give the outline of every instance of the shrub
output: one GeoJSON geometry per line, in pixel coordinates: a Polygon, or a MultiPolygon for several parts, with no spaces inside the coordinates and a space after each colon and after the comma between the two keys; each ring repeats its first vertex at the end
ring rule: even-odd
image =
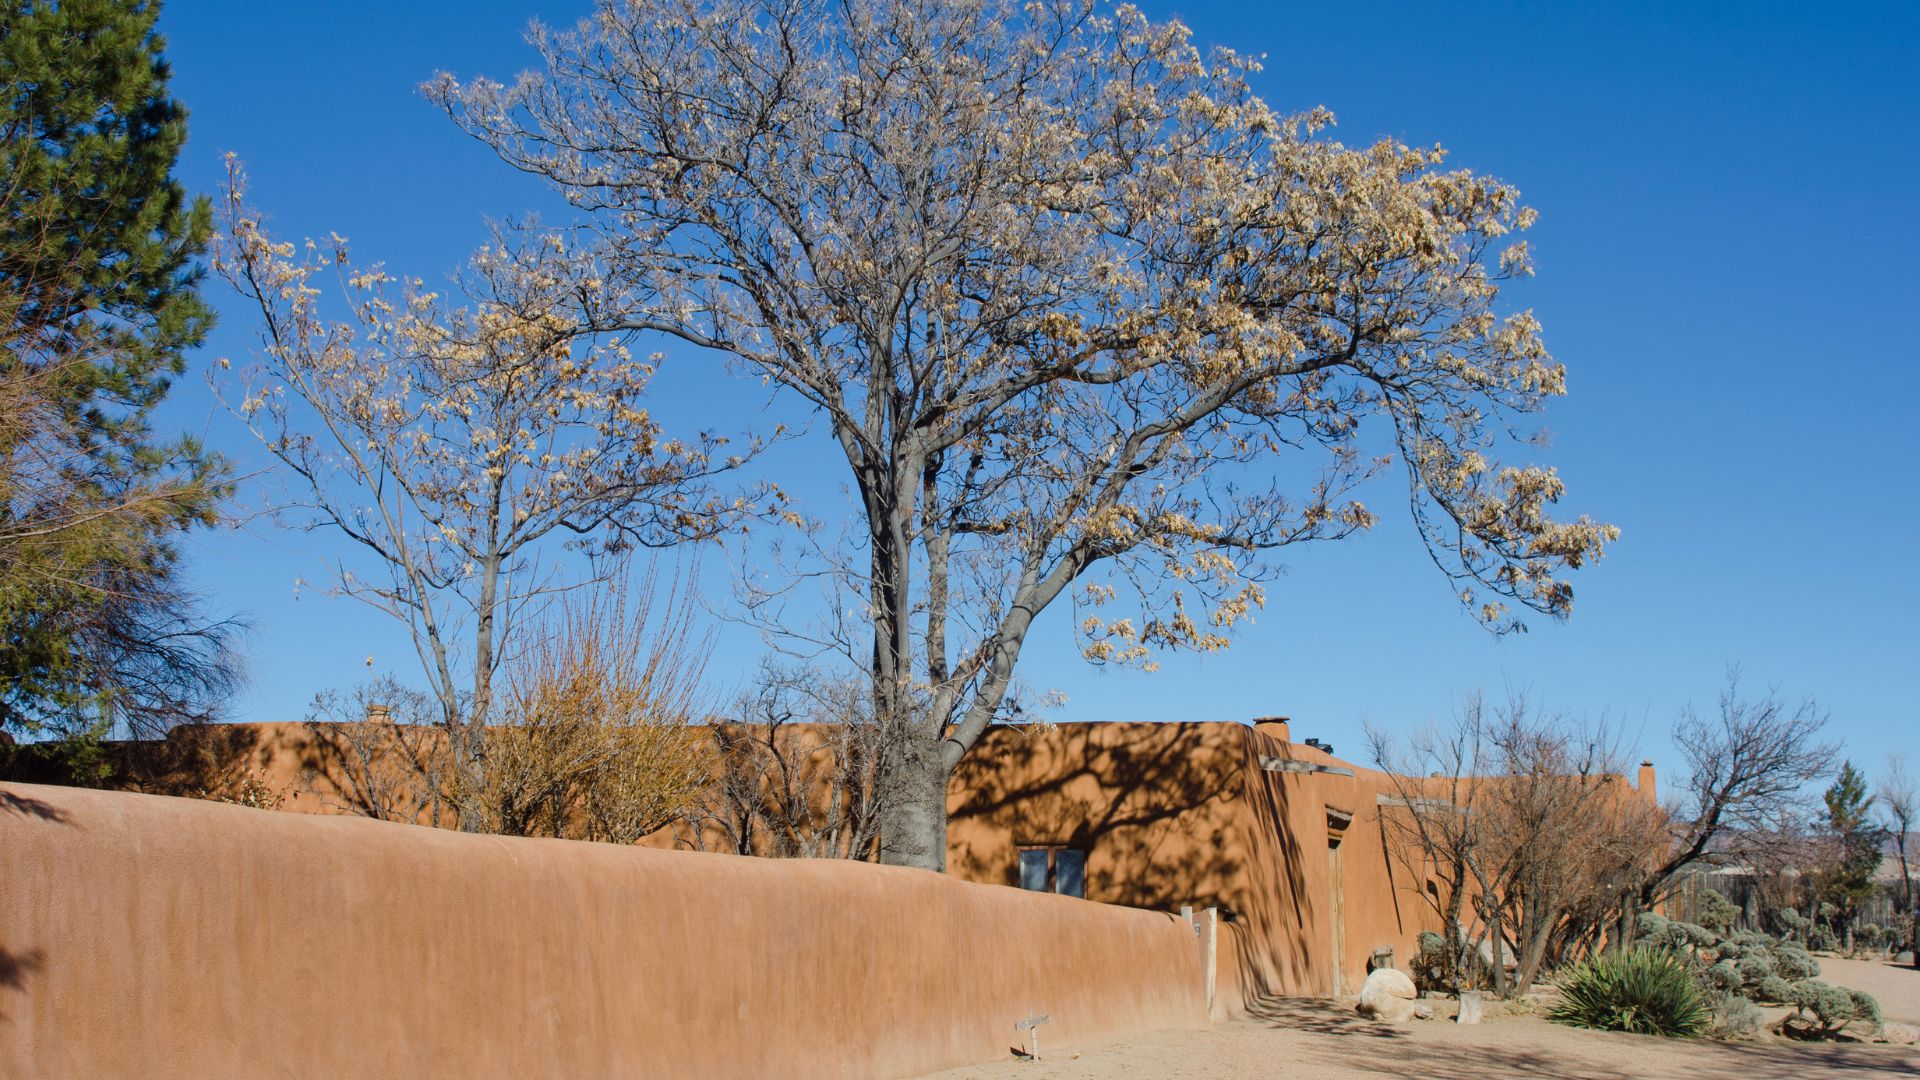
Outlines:
{"type": "Polygon", "coordinates": [[[1689,1038],[1706,1032],[1713,1015],[1686,959],[1670,951],[1638,948],[1621,955],[1603,954],[1575,964],[1559,981],[1563,999],[1548,1012],[1548,1019],[1586,1028],[1689,1038]]]}
{"type": "Polygon", "coordinates": [[[1869,1022],[1877,1028],[1882,1024],[1882,1013],[1876,998],[1862,991],[1849,991],[1852,1002],[1854,1019],[1869,1022]]]}
{"type": "Polygon", "coordinates": [[[1732,993],[1742,988],[1744,981],[1740,970],[1732,960],[1722,960],[1705,968],[1705,979],[1711,989],[1725,993],[1732,993]]]}
{"type": "Polygon", "coordinates": [[[1750,1036],[1758,1030],[1763,1020],[1760,1010],[1748,998],[1738,995],[1720,995],[1713,1000],[1710,1033],[1717,1038],[1740,1038],[1750,1036]]]}
{"type": "Polygon", "coordinates": [[[1808,931],[1807,940],[1809,950],[1833,952],[1839,948],[1838,942],[1831,928],[1825,925],[1815,925],[1808,931]]]}
{"type": "Polygon", "coordinates": [[[1648,947],[1671,950],[1708,948],[1716,944],[1718,936],[1702,926],[1678,920],[1672,920],[1654,913],[1641,913],[1638,923],[1639,932],[1648,947]]]}
{"type": "Polygon", "coordinates": [[[1877,1000],[1866,993],[1807,979],[1792,983],[1785,1001],[1794,1006],[1797,1016],[1804,1017],[1810,1013],[1819,1026],[1802,1034],[1831,1035],[1855,1020],[1878,1028],[1881,1023],[1881,1011],[1877,1000]]]}
{"type": "Polygon", "coordinates": [[[1776,974],[1771,974],[1762,978],[1755,987],[1757,1000],[1769,1003],[1792,1003],[1792,986],[1786,979],[1776,974]]]}
{"type": "Polygon", "coordinates": [[[1789,907],[1773,911],[1773,921],[1782,929],[1782,938],[1804,938],[1811,924],[1811,920],[1789,907]]]}
{"type": "Polygon", "coordinates": [[[1742,985],[1748,987],[1756,987],[1767,977],[1775,974],[1775,966],[1772,956],[1764,952],[1755,952],[1738,959],[1736,966],[1742,985]]]}
{"type": "Polygon", "coordinates": [[[1426,931],[1418,935],[1419,952],[1412,965],[1412,977],[1418,990],[1433,990],[1452,989],[1452,957],[1442,934],[1426,931]]]}
{"type": "Polygon", "coordinates": [[[1728,933],[1741,913],[1741,909],[1716,890],[1710,888],[1702,890],[1698,897],[1696,917],[1699,924],[1709,930],[1722,935],[1728,933]]]}
{"type": "Polygon", "coordinates": [[[1812,981],[1799,984],[1811,990],[1806,1007],[1812,1011],[1824,1029],[1828,1031],[1838,1030],[1855,1017],[1855,1012],[1852,994],[1843,988],[1812,981]]]}
{"type": "Polygon", "coordinates": [[[1773,958],[1774,971],[1789,981],[1811,978],[1820,975],[1820,967],[1816,959],[1806,950],[1791,944],[1784,944],[1775,951],[1773,958]]]}

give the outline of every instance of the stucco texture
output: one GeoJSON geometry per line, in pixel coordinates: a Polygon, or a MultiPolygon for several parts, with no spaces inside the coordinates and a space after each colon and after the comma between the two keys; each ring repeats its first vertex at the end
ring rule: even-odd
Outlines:
{"type": "Polygon", "coordinates": [[[1087,898],[1161,910],[1218,906],[1227,919],[1220,942],[1219,1015],[1256,1014],[1282,997],[1357,992],[1375,948],[1392,948],[1402,969],[1416,952],[1419,931],[1438,928],[1438,918],[1398,859],[1389,858],[1379,817],[1378,796],[1395,790],[1388,776],[1349,765],[1311,747],[1238,723],[1101,723],[1065,725],[1043,730],[994,729],[962,765],[951,787],[950,865],[954,874],[970,880],[1012,883],[1017,873],[1016,849],[1025,845],[1063,844],[1087,851],[1087,898]],[[1263,757],[1347,770],[1353,774],[1272,771],[1261,766],[1263,757]]]}
{"type": "Polygon", "coordinates": [[[1120,1032],[1206,1024],[1202,963],[1192,927],[1169,915],[965,882],[921,871],[839,862],[779,861],[564,841],[486,837],[344,816],[280,813],[171,797],[5,784],[0,800],[0,1075],[24,1077],[464,1077],[895,1076],[1002,1058],[1019,1038],[1013,1022],[1036,1011],[1052,1015],[1042,1037],[1059,1047],[1120,1032]]]}

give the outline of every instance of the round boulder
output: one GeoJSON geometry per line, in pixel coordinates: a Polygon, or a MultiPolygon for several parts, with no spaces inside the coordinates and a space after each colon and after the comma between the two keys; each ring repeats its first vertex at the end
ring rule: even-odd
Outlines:
{"type": "Polygon", "coordinates": [[[1406,973],[1395,969],[1381,968],[1371,972],[1361,990],[1357,1007],[1360,1014],[1387,1020],[1397,1021],[1406,1019],[1412,1014],[1417,993],[1412,981],[1406,973]]]}

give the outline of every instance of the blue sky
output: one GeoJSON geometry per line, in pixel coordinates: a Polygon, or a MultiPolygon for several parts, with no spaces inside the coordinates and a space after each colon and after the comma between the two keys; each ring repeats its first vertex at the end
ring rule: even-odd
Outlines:
{"type": "MultiPolygon", "coordinates": [[[[1450,147],[1453,162],[1515,182],[1542,216],[1534,236],[1539,274],[1513,297],[1538,313],[1572,390],[1547,416],[1555,442],[1543,455],[1570,483],[1567,509],[1619,523],[1625,536],[1598,568],[1579,574],[1574,618],[1507,639],[1489,638],[1455,603],[1399,513],[1356,541],[1291,554],[1259,620],[1227,654],[1168,662],[1157,674],[1094,670],[1078,661],[1062,617],[1041,624],[1021,664],[1025,681],[1069,696],[1058,719],[1241,719],[1273,713],[1359,757],[1362,721],[1401,731],[1447,714],[1469,690],[1524,690],[1548,706],[1619,719],[1669,778],[1679,762],[1666,733],[1683,703],[1710,707],[1727,663],[1743,663],[1749,684],[1820,699],[1854,760],[1874,775],[1920,721],[1920,571],[1915,568],[1920,348],[1907,330],[1917,306],[1920,15],[1899,5],[1145,3],[1149,15],[1183,17],[1202,40],[1268,56],[1259,89],[1280,110],[1330,106],[1348,143],[1384,136],[1450,147]]],[[[283,234],[347,234],[357,253],[430,278],[448,273],[483,236],[484,218],[554,207],[551,196],[468,141],[414,92],[437,69],[505,78],[533,61],[519,34],[531,17],[567,24],[589,9],[584,0],[291,4],[171,0],[160,19],[193,135],[178,172],[195,191],[214,191],[228,149],[248,162],[257,199],[283,234]]],[[[194,541],[192,571],[218,607],[250,616],[253,678],[237,719],[299,719],[314,691],[360,679],[366,663],[408,675],[406,640],[375,611],[294,586],[344,551],[332,537],[255,526],[194,541]]],[[[166,421],[197,431],[256,471],[268,463],[213,403],[201,377],[216,356],[246,357],[253,325],[221,283],[208,288],[226,318],[167,406],[166,421]]],[[[758,387],[731,384],[703,357],[670,358],[655,404],[703,423],[751,424],[758,387]]],[[[722,631],[718,672],[750,671],[759,643],[743,632],[722,631]]],[[[801,488],[814,514],[839,514],[834,488],[801,488]]],[[[833,467],[818,432],[790,453],[833,467]]],[[[1390,511],[1396,493],[1390,481],[1368,503],[1390,511]]]]}

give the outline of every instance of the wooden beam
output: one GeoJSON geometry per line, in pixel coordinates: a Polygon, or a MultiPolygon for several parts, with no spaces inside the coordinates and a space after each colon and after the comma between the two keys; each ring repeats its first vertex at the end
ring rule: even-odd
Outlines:
{"type": "Polygon", "coordinates": [[[1316,773],[1351,777],[1355,775],[1351,768],[1266,755],[1260,757],[1260,767],[1266,771],[1288,773],[1316,773]]]}
{"type": "Polygon", "coordinates": [[[1376,796],[1377,805],[1406,807],[1412,809],[1448,810],[1462,814],[1471,814],[1471,808],[1462,808],[1444,799],[1432,798],[1406,798],[1382,793],[1376,796]]]}

